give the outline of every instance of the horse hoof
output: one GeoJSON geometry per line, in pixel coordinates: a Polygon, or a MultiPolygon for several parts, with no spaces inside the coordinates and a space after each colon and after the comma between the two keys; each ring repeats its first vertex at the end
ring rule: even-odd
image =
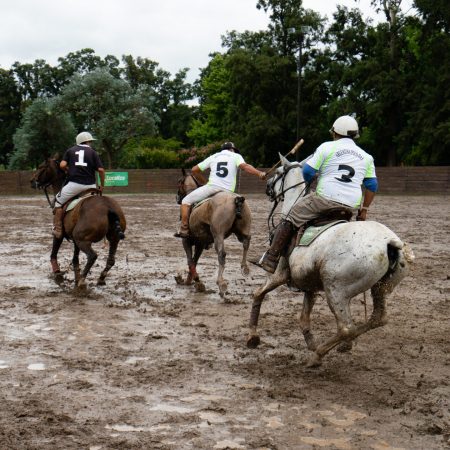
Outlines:
{"type": "Polygon", "coordinates": [[[181,275],[177,275],[174,277],[177,284],[180,285],[184,285],[185,283],[181,275]]]}
{"type": "Polygon", "coordinates": [[[244,266],[241,271],[244,276],[248,276],[250,272],[250,271],[248,266],[244,266]]]}
{"type": "Polygon", "coordinates": [[[53,273],[53,280],[59,285],[61,285],[64,281],[64,272],[60,271],[53,273]]]}
{"type": "Polygon", "coordinates": [[[97,286],[105,286],[106,284],[105,279],[98,279],[97,284],[97,286]]]}
{"type": "Polygon", "coordinates": [[[195,288],[196,292],[205,292],[206,290],[205,286],[201,281],[197,281],[196,283],[195,281],[195,288]]]}
{"type": "Polygon", "coordinates": [[[321,357],[319,357],[316,352],[312,357],[311,357],[306,365],[306,367],[311,368],[318,367],[322,365],[321,357]]]}
{"type": "Polygon", "coordinates": [[[353,346],[352,342],[342,342],[341,345],[340,343],[336,349],[336,350],[341,353],[345,353],[351,351],[353,346]]]}
{"type": "Polygon", "coordinates": [[[251,335],[247,340],[247,344],[246,342],[247,347],[253,349],[257,348],[260,344],[260,337],[257,335],[251,335]]]}

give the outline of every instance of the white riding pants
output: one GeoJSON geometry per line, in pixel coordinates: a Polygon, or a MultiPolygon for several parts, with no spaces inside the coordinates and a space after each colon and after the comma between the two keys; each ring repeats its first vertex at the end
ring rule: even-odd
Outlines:
{"type": "Polygon", "coordinates": [[[203,185],[193,191],[185,197],[183,198],[182,203],[184,205],[191,205],[199,202],[217,193],[222,191],[231,192],[223,188],[212,185],[203,185]]]}
{"type": "Polygon", "coordinates": [[[77,195],[88,189],[95,189],[97,184],[87,185],[71,182],[67,183],[56,196],[55,204],[55,208],[60,208],[65,203],[73,197],[77,195]]]}

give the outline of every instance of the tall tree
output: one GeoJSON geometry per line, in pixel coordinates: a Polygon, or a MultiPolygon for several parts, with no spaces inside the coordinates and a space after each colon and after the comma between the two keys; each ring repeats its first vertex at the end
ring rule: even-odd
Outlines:
{"type": "Polygon", "coordinates": [[[9,169],[27,169],[34,168],[46,158],[54,154],[63,152],[70,144],[74,142],[75,129],[69,115],[60,113],[56,108],[54,99],[43,99],[39,98],[34,100],[27,109],[24,114],[20,126],[14,134],[14,141],[15,149],[10,158],[9,163],[9,169]]]}
{"type": "Polygon", "coordinates": [[[0,69],[0,166],[6,167],[11,152],[13,151],[13,136],[16,129],[19,125],[20,119],[21,101],[21,97],[16,84],[12,71],[0,69]]]}
{"type": "Polygon", "coordinates": [[[75,75],[57,99],[58,108],[65,112],[70,113],[78,130],[90,130],[96,135],[100,142],[101,150],[105,156],[109,169],[118,161],[120,152],[129,138],[144,135],[153,136],[156,132],[156,123],[158,118],[153,109],[153,100],[148,95],[146,91],[134,91],[126,81],[114,78],[108,71],[99,69],[83,76],[75,75]]]}

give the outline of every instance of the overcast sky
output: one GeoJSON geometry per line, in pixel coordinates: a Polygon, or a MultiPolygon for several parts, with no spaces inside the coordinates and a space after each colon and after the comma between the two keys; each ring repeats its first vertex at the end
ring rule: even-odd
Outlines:
{"type": "MultiPolygon", "coordinates": [[[[120,59],[123,54],[145,57],[159,63],[160,67],[173,74],[183,67],[190,68],[189,81],[193,81],[198,75],[198,69],[207,66],[210,52],[221,51],[221,35],[232,30],[243,31],[248,30],[255,31],[268,28],[268,16],[261,10],[256,9],[257,0],[1,0],[0,13],[1,18],[0,35],[0,68],[8,69],[16,60],[22,63],[32,62],[36,59],[43,59],[55,66],[58,58],[83,48],[92,48],[101,57],[111,54],[120,59]]],[[[304,0],[303,6],[314,10],[330,18],[338,3],[351,7],[357,6],[367,15],[377,19],[369,0],[304,0]]],[[[412,0],[402,0],[404,12],[411,6],[412,0]]]]}

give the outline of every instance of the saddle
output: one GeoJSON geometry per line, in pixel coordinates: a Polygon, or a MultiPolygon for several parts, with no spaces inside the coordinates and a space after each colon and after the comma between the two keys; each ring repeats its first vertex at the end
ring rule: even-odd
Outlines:
{"type": "Polygon", "coordinates": [[[294,234],[287,248],[286,255],[290,255],[290,254],[296,246],[309,246],[318,236],[331,227],[340,223],[349,222],[353,216],[352,212],[345,209],[337,208],[326,212],[321,216],[308,222],[295,233],[294,234]]]}
{"type": "Polygon", "coordinates": [[[91,188],[84,191],[79,195],[73,197],[66,202],[62,207],[63,211],[63,215],[72,210],[80,203],[87,198],[88,198],[95,195],[101,195],[101,191],[95,188],[91,188]]]}

